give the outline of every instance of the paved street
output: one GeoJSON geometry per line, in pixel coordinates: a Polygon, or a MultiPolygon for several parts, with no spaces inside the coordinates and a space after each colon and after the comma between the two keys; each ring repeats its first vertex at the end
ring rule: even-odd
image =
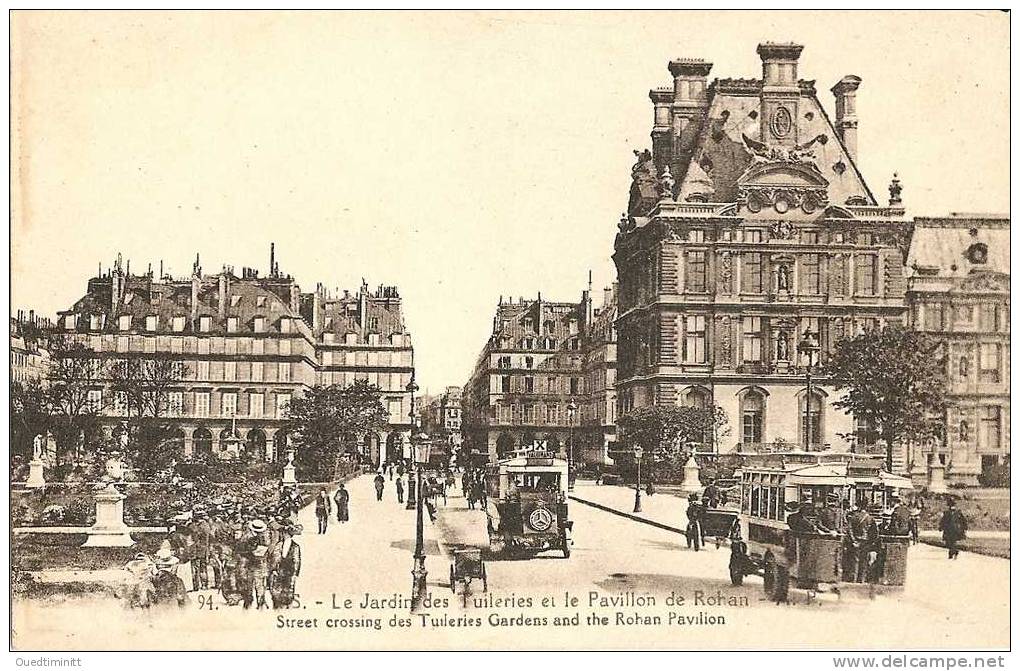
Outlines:
{"type": "MultiPolygon", "coordinates": [[[[988,647],[1008,644],[1008,600],[1001,586],[1008,583],[1009,561],[966,553],[949,563],[940,549],[922,545],[911,547],[908,586],[902,594],[868,598],[845,596],[841,603],[829,598],[806,603],[806,593],[795,593],[793,605],[778,606],[762,600],[761,579],[749,578],[741,588],[731,587],[727,574],[728,548],[688,551],[683,536],[574,502],[571,506],[575,542],[570,560],[553,551],[531,560],[488,560],[489,594],[499,597],[555,597],[560,605],[565,589],[580,598],[577,608],[540,610],[512,607],[497,611],[507,615],[526,613],[550,616],[573,611],[587,616],[589,592],[618,597],[629,593],[657,598],[655,608],[620,607],[602,611],[647,612],[677,612],[693,620],[670,627],[608,626],[617,645],[663,648],[773,648],[779,639],[793,646],[825,646],[844,639],[847,628],[862,632],[858,647],[936,648],[942,645],[988,647]],[[746,605],[702,605],[694,602],[699,591],[707,598],[746,597],[746,605]],[[669,608],[664,600],[673,592],[686,598],[684,607],[669,608]],[[709,626],[697,618],[725,617],[725,626],[709,626]]],[[[24,639],[21,644],[95,645],[103,640],[100,629],[118,627],[131,634],[139,647],[162,648],[178,646],[177,636],[188,636],[189,646],[237,649],[246,647],[297,648],[459,647],[506,640],[507,631],[487,626],[466,632],[461,628],[406,627],[398,637],[388,633],[387,622],[394,612],[406,618],[406,607],[375,610],[342,609],[344,598],[360,602],[366,592],[377,598],[405,599],[410,593],[414,514],[396,503],[392,482],[388,481],[383,502],[376,502],[370,475],[350,482],[352,520],[343,526],[332,520],[327,535],[317,535],[314,508],[308,507],[301,513],[304,566],[297,586],[303,606],[300,610],[247,612],[220,605],[214,610],[198,610],[197,601],[182,612],[128,612],[113,600],[87,597],[96,617],[83,622],[80,609],[63,609],[58,601],[36,608],[24,624],[40,638],[24,639]],[[318,619],[316,628],[278,628],[279,617],[318,619]],[[382,617],[381,631],[356,625],[367,617],[382,617]],[[345,618],[344,628],[325,628],[326,618],[345,618]]],[[[484,512],[468,510],[458,489],[440,511],[436,524],[425,523],[430,590],[435,597],[451,599],[450,616],[471,615],[486,618],[495,611],[471,604],[464,612],[449,591],[449,550],[461,546],[487,547],[484,512]]],[[[521,640],[524,647],[605,647],[610,641],[600,627],[572,628],[569,641],[560,640],[546,627],[521,640]]],[[[577,495],[624,498],[629,492],[579,484],[577,495]]],[[[656,494],[654,504],[681,500],[656,494]]]]}

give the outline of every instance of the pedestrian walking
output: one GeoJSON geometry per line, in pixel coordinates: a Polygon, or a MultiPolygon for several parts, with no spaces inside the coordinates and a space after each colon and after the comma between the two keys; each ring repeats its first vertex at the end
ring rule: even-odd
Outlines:
{"type": "Polygon", "coordinates": [[[301,549],[294,537],[302,532],[301,525],[288,522],[281,527],[281,540],[274,549],[273,560],[273,572],[270,583],[270,591],[272,596],[274,609],[285,608],[292,604],[296,587],[296,579],[300,573],[301,563],[301,549]]]}
{"type": "Polygon", "coordinates": [[[349,504],[350,496],[343,483],[340,483],[337,490],[334,495],[334,499],[336,506],[337,521],[341,523],[346,523],[349,519],[349,504]]]}
{"type": "Polygon", "coordinates": [[[328,526],[328,522],[332,509],[330,498],[326,489],[322,488],[316,498],[316,514],[318,522],[318,534],[325,534],[328,526]]]}
{"type": "Polygon", "coordinates": [[[398,503],[404,503],[404,486],[402,477],[397,477],[395,485],[398,503]]]}
{"type": "Polygon", "coordinates": [[[250,608],[253,602],[253,595],[256,609],[269,608],[266,599],[266,592],[269,579],[269,558],[270,542],[267,523],[259,519],[255,519],[248,523],[249,534],[246,539],[245,550],[249,564],[251,591],[245,591],[242,596],[244,609],[250,608]]]}
{"type": "Polygon", "coordinates": [[[382,501],[383,493],[385,485],[385,479],[381,471],[374,477],[374,484],[376,492],[377,501],[382,501]]]}
{"type": "Polygon", "coordinates": [[[689,495],[687,513],[688,523],[686,528],[687,546],[698,552],[703,542],[703,534],[701,520],[702,508],[700,502],[700,497],[696,492],[689,495]]]}
{"type": "Polygon", "coordinates": [[[948,551],[948,559],[956,559],[959,554],[958,542],[966,538],[967,520],[960,510],[956,508],[956,497],[948,497],[947,507],[942,516],[938,527],[942,532],[943,539],[948,551]]]}

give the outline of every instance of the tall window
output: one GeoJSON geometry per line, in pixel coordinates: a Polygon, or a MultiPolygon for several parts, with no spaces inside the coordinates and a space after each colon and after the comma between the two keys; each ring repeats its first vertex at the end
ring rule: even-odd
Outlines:
{"type": "Polygon", "coordinates": [[[876,295],[877,283],[877,259],[875,255],[866,254],[857,256],[855,260],[856,276],[856,294],[863,295],[871,296],[876,295]]]}
{"type": "Polygon", "coordinates": [[[763,441],[763,421],[765,405],[764,397],[756,391],[750,391],[744,395],[741,405],[741,442],[745,445],[760,445],[763,441]]]}
{"type": "Polygon", "coordinates": [[[842,254],[834,256],[830,261],[829,266],[830,275],[831,279],[830,284],[830,291],[837,296],[846,296],[846,259],[842,254]]]}
{"type": "Polygon", "coordinates": [[[224,392],[221,397],[221,415],[225,417],[232,417],[237,415],[237,394],[234,392],[224,392]]]}
{"type": "Polygon", "coordinates": [[[278,377],[279,381],[284,382],[289,382],[291,379],[291,366],[289,362],[279,362],[278,371],[278,377]]]}
{"type": "Polygon", "coordinates": [[[128,398],[126,392],[115,392],[114,397],[114,414],[120,416],[128,415],[128,398]]]}
{"type": "Polygon", "coordinates": [[[167,398],[167,412],[169,416],[179,417],[183,415],[184,409],[183,392],[177,391],[169,392],[167,398]]]}
{"type": "Polygon", "coordinates": [[[256,418],[260,418],[263,416],[264,408],[264,396],[260,393],[251,393],[249,396],[249,416],[256,418]]]}
{"type": "Polygon", "coordinates": [[[686,255],[686,265],[685,274],[686,290],[689,292],[696,292],[700,293],[706,291],[706,252],[702,251],[688,251],[686,255]]]}
{"type": "Polygon", "coordinates": [[[997,331],[996,305],[992,303],[982,303],[979,307],[979,330],[988,332],[997,331]]]}
{"type": "Polygon", "coordinates": [[[801,443],[809,449],[822,443],[822,398],[815,393],[810,396],[803,395],[800,405],[801,425],[800,431],[801,443]]]}
{"type": "Polygon", "coordinates": [[[511,376],[501,376],[500,388],[502,393],[510,393],[511,389],[511,376]]]}
{"type": "Polygon", "coordinates": [[[858,447],[869,448],[876,445],[878,437],[874,422],[869,418],[855,418],[855,429],[856,443],[858,447]]]}
{"type": "Polygon", "coordinates": [[[530,376],[526,376],[524,379],[524,390],[526,393],[530,393],[534,392],[534,378],[530,376]]]}
{"type": "Polygon", "coordinates": [[[87,405],[90,410],[95,413],[99,413],[102,408],[102,390],[89,390],[87,396],[87,405]]]}
{"type": "Polygon", "coordinates": [[[570,377],[570,394],[575,395],[580,393],[580,378],[576,377],[570,377]]]}
{"type": "Polygon", "coordinates": [[[979,381],[996,383],[1000,381],[1000,360],[1001,356],[1000,345],[993,343],[981,343],[980,350],[979,381]]]}
{"type": "Polygon", "coordinates": [[[743,317],[743,353],[742,357],[744,362],[760,362],[762,358],[763,334],[762,317],[743,317]]]}
{"type": "Polygon", "coordinates": [[[817,254],[806,254],[801,256],[801,270],[800,275],[801,293],[812,294],[817,294],[821,293],[820,269],[820,256],[817,254]]]}
{"type": "Polygon", "coordinates": [[[232,381],[236,380],[236,368],[237,366],[235,361],[225,361],[224,364],[224,372],[223,379],[226,381],[232,381]]]}
{"type": "Polygon", "coordinates": [[[525,368],[530,369],[534,368],[534,357],[530,356],[527,356],[523,359],[525,359],[525,368]]]}
{"type": "Polygon", "coordinates": [[[706,352],[706,320],[704,315],[690,315],[685,318],[685,332],[684,361],[690,363],[704,363],[706,360],[705,356],[706,352]]]}
{"type": "Polygon", "coordinates": [[[742,258],[741,279],[741,293],[763,293],[766,283],[765,270],[761,253],[753,252],[743,254],[742,258]]]}
{"type": "Polygon", "coordinates": [[[251,362],[251,377],[252,381],[260,382],[263,378],[263,362],[259,361],[251,362]]]}
{"type": "Polygon", "coordinates": [[[198,417],[208,417],[210,410],[210,392],[195,392],[195,415],[198,417]]]}
{"type": "Polygon", "coordinates": [[[1001,410],[999,406],[986,406],[981,409],[981,448],[987,450],[998,450],[1001,446],[1001,410]]]}
{"type": "Polygon", "coordinates": [[[291,400],[291,393],[278,393],[276,396],[276,418],[285,418],[289,409],[289,405],[291,400]]]}
{"type": "Polygon", "coordinates": [[[943,305],[938,303],[930,303],[924,305],[924,327],[926,331],[939,331],[943,330],[944,311],[943,305]]]}
{"type": "Polygon", "coordinates": [[[511,368],[511,358],[509,355],[499,356],[498,363],[498,368],[511,368]]]}

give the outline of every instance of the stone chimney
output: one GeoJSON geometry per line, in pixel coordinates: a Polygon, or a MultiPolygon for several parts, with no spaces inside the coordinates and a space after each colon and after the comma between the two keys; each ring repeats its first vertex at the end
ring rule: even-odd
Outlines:
{"type": "Polygon", "coordinates": [[[685,129],[691,121],[699,118],[707,108],[707,79],[713,64],[700,59],[679,59],[669,62],[669,70],[674,79],[673,98],[671,107],[672,115],[672,133],[674,140],[674,159],[686,149],[683,145],[681,139],[685,129]]]}
{"type": "Polygon", "coordinates": [[[791,43],[768,43],[758,44],[757,52],[762,61],[762,78],[760,124],[760,140],[770,145],[794,146],[798,143],[797,123],[800,94],[798,75],[798,62],[803,46],[791,43]]]}
{"type": "Polygon", "coordinates": [[[228,299],[229,281],[228,273],[225,266],[218,279],[218,315],[220,319],[224,319],[226,315],[226,308],[228,299]]]}
{"type": "Polygon", "coordinates": [[[862,80],[854,75],[847,75],[840,80],[831,90],[835,97],[836,112],[835,121],[835,129],[852,160],[857,161],[857,132],[858,120],[856,112],[856,93],[862,80]]]}
{"type": "Polygon", "coordinates": [[[673,89],[664,88],[649,90],[649,98],[653,104],[654,110],[653,127],[651,135],[652,141],[652,152],[657,174],[666,165],[672,161],[672,150],[673,144],[671,128],[671,107],[674,97],[673,89]]]}

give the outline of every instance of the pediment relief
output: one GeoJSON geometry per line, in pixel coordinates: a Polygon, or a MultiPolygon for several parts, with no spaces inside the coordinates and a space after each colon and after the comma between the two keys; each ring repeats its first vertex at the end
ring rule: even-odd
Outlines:
{"type": "Polygon", "coordinates": [[[1002,273],[988,272],[975,272],[960,281],[959,286],[960,290],[967,291],[1009,292],[1009,276],[1002,273]]]}
{"type": "Polygon", "coordinates": [[[738,187],[767,186],[786,186],[796,188],[826,188],[830,184],[812,162],[777,161],[753,162],[737,180],[738,187]]]}

